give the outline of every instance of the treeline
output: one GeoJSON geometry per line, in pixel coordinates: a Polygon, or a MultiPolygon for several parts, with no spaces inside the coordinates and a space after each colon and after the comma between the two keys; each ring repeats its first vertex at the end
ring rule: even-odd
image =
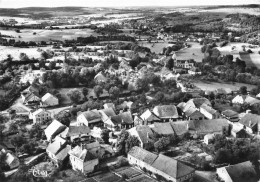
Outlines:
{"type": "Polygon", "coordinates": [[[135,38],[130,36],[122,35],[115,35],[111,36],[101,36],[93,37],[95,36],[83,37],[79,37],[77,38],[77,42],[83,44],[88,44],[100,41],[128,41],[135,42],[135,38]]]}

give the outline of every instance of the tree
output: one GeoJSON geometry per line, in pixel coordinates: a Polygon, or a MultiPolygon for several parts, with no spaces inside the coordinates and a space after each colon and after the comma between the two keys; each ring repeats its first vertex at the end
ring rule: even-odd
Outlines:
{"type": "Polygon", "coordinates": [[[109,94],[113,97],[111,98],[118,98],[120,93],[120,89],[116,86],[113,87],[112,86],[109,90],[109,94]]]}
{"type": "Polygon", "coordinates": [[[125,156],[126,152],[126,147],[125,149],[126,145],[126,140],[127,140],[129,136],[129,132],[124,129],[123,129],[119,135],[118,138],[117,149],[120,154],[124,154],[125,156]]]}
{"type": "Polygon", "coordinates": [[[20,53],[20,57],[19,55],[21,61],[28,61],[29,60],[29,56],[28,58],[27,54],[23,53],[20,53]]]}
{"type": "Polygon", "coordinates": [[[11,139],[11,143],[16,147],[21,147],[24,143],[25,145],[26,141],[25,138],[21,135],[16,135],[11,139]]]}
{"type": "Polygon", "coordinates": [[[18,131],[18,125],[13,122],[12,122],[9,127],[9,131],[13,132],[18,131]]]}
{"type": "Polygon", "coordinates": [[[125,152],[127,153],[133,148],[131,147],[138,146],[140,145],[140,143],[139,139],[135,136],[129,136],[126,141],[125,152]]]}
{"type": "Polygon", "coordinates": [[[103,92],[103,88],[99,85],[97,85],[94,87],[94,91],[97,96],[98,99],[99,97],[103,92]]]}
{"type": "Polygon", "coordinates": [[[82,90],[82,93],[84,96],[86,98],[88,94],[89,93],[88,88],[84,87],[82,90]]]}
{"type": "Polygon", "coordinates": [[[245,86],[241,86],[239,90],[239,92],[243,95],[247,95],[247,87],[245,86]]]}
{"type": "Polygon", "coordinates": [[[154,97],[157,101],[163,101],[164,97],[165,97],[163,92],[159,91],[159,93],[158,91],[154,97]]]}
{"type": "Polygon", "coordinates": [[[109,136],[110,130],[106,129],[104,129],[103,131],[102,129],[101,136],[101,137],[105,144],[109,144],[109,136]]]}
{"type": "Polygon", "coordinates": [[[70,99],[72,102],[76,104],[80,102],[81,98],[81,92],[77,89],[71,89],[73,90],[69,90],[69,93],[68,91],[67,95],[70,99]]]}
{"type": "Polygon", "coordinates": [[[52,61],[48,64],[50,65],[48,66],[50,70],[51,70],[55,69],[56,65],[56,61],[52,61]]]}

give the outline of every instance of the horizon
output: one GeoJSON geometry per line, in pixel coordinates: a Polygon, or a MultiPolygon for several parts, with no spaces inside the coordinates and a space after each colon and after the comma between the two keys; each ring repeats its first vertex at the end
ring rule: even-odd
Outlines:
{"type": "Polygon", "coordinates": [[[193,0],[191,3],[190,0],[183,0],[180,2],[174,2],[171,0],[164,0],[163,2],[159,2],[154,0],[144,0],[141,2],[137,0],[133,0],[130,2],[126,2],[122,3],[122,0],[86,0],[76,0],[72,1],[66,0],[55,0],[53,3],[53,0],[44,0],[43,2],[38,0],[0,0],[0,8],[11,8],[15,9],[24,8],[36,7],[40,8],[40,7],[44,8],[65,7],[80,7],[84,8],[91,7],[103,8],[107,7],[112,8],[112,7],[116,8],[121,7],[119,8],[126,7],[184,7],[197,6],[195,7],[202,6],[228,6],[241,5],[260,4],[260,0],[247,0],[247,3],[243,0],[229,1],[223,0],[207,1],[206,4],[204,0],[193,0]]]}

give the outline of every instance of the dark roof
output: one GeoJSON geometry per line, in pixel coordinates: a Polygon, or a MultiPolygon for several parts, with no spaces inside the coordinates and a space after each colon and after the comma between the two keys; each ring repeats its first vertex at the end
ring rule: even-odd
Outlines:
{"type": "Polygon", "coordinates": [[[128,155],[130,155],[137,159],[138,159],[148,164],[152,165],[155,160],[156,160],[157,156],[157,155],[150,152],[146,150],[136,146],[132,148],[128,153],[128,155]]]}
{"type": "Polygon", "coordinates": [[[229,175],[233,182],[257,182],[258,180],[256,172],[251,162],[249,161],[241,163],[234,165],[232,165],[224,167],[229,175]],[[245,175],[246,174],[248,175],[245,175]]]}
{"type": "Polygon", "coordinates": [[[80,114],[83,114],[87,120],[88,122],[92,122],[101,121],[101,117],[100,113],[96,110],[92,110],[90,111],[86,111],[80,114]]]}
{"type": "Polygon", "coordinates": [[[161,154],[160,153],[157,159],[156,159],[152,165],[152,166],[158,170],[163,172],[176,179],[178,179],[182,177],[192,173],[196,171],[192,168],[176,160],[161,154]]]}
{"type": "Polygon", "coordinates": [[[232,110],[224,110],[226,111],[221,111],[223,112],[221,113],[227,117],[239,116],[238,115],[238,113],[232,110]]]}
{"type": "Polygon", "coordinates": [[[177,109],[174,105],[164,105],[160,106],[156,106],[153,110],[154,114],[155,114],[160,118],[178,118],[178,114],[177,109]]]}
{"type": "Polygon", "coordinates": [[[244,125],[248,127],[251,127],[255,125],[260,123],[260,116],[255,114],[248,113],[248,114],[245,115],[245,116],[241,118],[239,122],[244,125]]]}
{"type": "Polygon", "coordinates": [[[68,145],[60,151],[56,156],[57,159],[62,161],[68,156],[68,152],[71,150],[71,146],[69,145],[68,145]]]}
{"type": "Polygon", "coordinates": [[[120,115],[113,116],[111,117],[111,121],[115,124],[133,124],[134,122],[132,117],[131,112],[127,111],[129,112],[125,112],[118,114],[120,115]]]}
{"type": "Polygon", "coordinates": [[[91,132],[88,126],[82,125],[84,126],[70,126],[69,129],[67,136],[72,136],[85,134],[89,134],[91,132]]]}
{"type": "Polygon", "coordinates": [[[192,121],[194,120],[189,121],[189,129],[194,130],[200,133],[206,133],[221,132],[223,129],[223,127],[228,127],[228,121],[225,119],[212,119],[210,120],[200,120],[192,121]]]}
{"type": "Polygon", "coordinates": [[[170,122],[171,125],[173,129],[177,136],[180,136],[188,132],[188,121],[179,121],[175,122],[170,122]]]}
{"type": "Polygon", "coordinates": [[[170,135],[174,134],[173,128],[172,128],[170,123],[168,122],[164,123],[154,123],[154,128],[152,128],[155,132],[161,135],[170,135]]]}

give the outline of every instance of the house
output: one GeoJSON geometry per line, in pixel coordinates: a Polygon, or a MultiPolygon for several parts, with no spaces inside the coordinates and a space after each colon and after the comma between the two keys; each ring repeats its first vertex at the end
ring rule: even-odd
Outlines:
{"type": "MultiPolygon", "coordinates": [[[[67,151],[67,155],[69,150],[66,149],[68,149],[66,145],[67,145],[67,144],[66,140],[58,136],[54,138],[56,139],[50,143],[49,143],[46,149],[46,152],[49,157],[53,162],[57,163],[59,162],[58,155],[63,149],[67,150],[67,151]]],[[[60,156],[59,157],[61,159],[65,159],[65,156],[64,158],[60,156]]]]}
{"type": "Polygon", "coordinates": [[[206,145],[207,143],[207,145],[211,143],[214,139],[215,138],[215,134],[208,134],[204,136],[204,140],[203,140],[206,145]]]}
{"type": "Polygon", "coordinates": [[[144,121],[145,126],[146,125],[153,124],[155,122],[159,122],[161,121],[160,118],[159,118],[148,109],[139,117],[144,121]]]}
{"type": "Polygon", "coordinates": [[[120,114],[112,117],[111,118],[111,119],[107,121],[106,122],[105,126],[109,129],[110,129],[114,131],[116,130],[126,128],[124,129],[129,129],[133,127],[134,127],[134,123],[131,112],[129,111],[121,113],[120,114]]]}
{"type": "Polygon", "coordinates": [[[24,105],[31,105],[40,103],[41,99],[39,95],[34,93],[23,91],[21,94],[22,100],[24,105]]]}
{"type": "Polygon", "coordinates": [[[130,129],[128,131],[130,135],[135,136],[139,139],[140,143],[140,147],[148,150],[149,149],[151,148],[153,144],[152,143],[150,140],[150,138],[153,134],[153,132],[149,126],[145,125],[141,126],[137,126],[130,129]]]}
{"type": "Polygon", "coordinates": [[[111,108],[114,110],[115,110],[115,106],[114,103],[106,103],[103,105],[104,109],[111,108]]]}
{"type": "Polygon", "coordinates": [[[202,104],[206,104],[210,106],[211,106],[211,103],[208,99],[204,98],[192,98],[194,99],[190,99],[185,105],[183,109],[183,113],[184,112],[191,107],[199,109],[200,108],[202,104]]]}
{"type": "Polygon", "coordinates": [[[83,173],[89,173],[94,171],[96,166],[99,164],[99,161],[97,157],[96,157],[92,154],[86,149],[83,148],[79,146],[77,146],[70,151],[69,152],[71,165],[73,170],[78,171],[78,170],[83,173]]]}
{"type": "Polygon", "coordinates": [[[250,161],[246,161],[238,164],[232,165],[227,166],[218,168],[217,169],[216,171],[218,176],[222,181],[227,182],[257,182],[258,180],[257,174],[254,168],[252,163],[250,161]]]}
{"type": "Polygon", "coordinates": [[[161,154],[157,155],[150,152],[139,147],[133,147],[129,152],[127,157],[130,164],[135,165],[144,170],[149,171],[153,173],[162,177],[168,181],[178,182],[179,181],[188,181],[193,178],[195,171],[194,169],[176,160],[161,154]]]}
{"type": "Polygon", "coordinates": [[[91,131],[88,126],[82,125],[84,126],[69,126],[68,131],[66,137],[67,135],[67,139],[68,137],[70,141],[73,141],[78,138],[84,137],[88,137],[90,135],[91,131]]]}
{"type": "Polygon", "coordinates": [[[205,118],[205,116],[197,109],[193,107],[189,107],[189,108],[185,110],[184,115],[185,113],[185,118],[188,120],[204,120],[205,118]]]}
{"type": "Polygon", "coordinates": [[[228,131],[229,127],[229,124],[227,120],[225,119],[214,119],[210,120],[204,120],[192,121],[194,120],[189,121],[189,129],[190,133],[195,134],[199,136],[203,136],[207,134],[222,134],[227,131],[228,131]]]}
{"type": "Polygon", "coordinates": [[[51,113],[45,109],[41,108],[42,109],[39,109],[33,112],[30,112],[29,117],[29,119],[32,119],[34,124],[43,124],[51,120],[51,113]]]}
{"type": "Polygon", "coordinates": [[[232,110],[224,110],[226,111],[222,111],[221,115],[225,118],[231,122],[238,122],[239,119],[238,114],[238,113],[232,110]]]}
{"type": "Polygon", "coordinates": [[[202,73],[200,69],[196,67],[193,67],[188,70],[188,74],[193,75],[201,75],[202,73]]]}
{"type": "Polygon", "coordinates": [[[103,74],[104,73],[100,72],[94,77],[94,81],[97,83],[104,83],[108,80],[107,79],[103,74]]]}
{"type": "Polygon", "coordinates": [[[48,107],[55,106],[59,105],[59,99],[55,96],[49,93],[46,93],[41,99],[41,103],[43,107],[48,107]]]}
{"type": "Polygon", "coordinates": [[[164,123],[154,123],[151,127],[152,130],[156,133],[160,135],[166,136],[170,135],[174,135],[174,131],[170,123],[171,122],[168,122],[164,123]]]}
{"type": "Polygon", "coordinates": [[[112,117],[116,115],[113,109],[114,108],[105,108],[107,109],[98,110],[101,116],[102,121],[105,123],[106,123],[106,121],[110,119],[112,117]]]}
{"type": "Polygon", "coordinates": [[[44,131],[45,135],[46,135],[47,141],[51,141],[53,139],[59,134],[66,129],[66,126],[59,122],[60,121],[54,120],[53,121],[44,131]]]}
{"type": "Polygon", "coordinates": [[[220,113],[214,109],[210,106],[206,104],[202,104],[200,107],[200,112],[208,119],[216,119],[220,118],[220,113]]]}
{"type": "Polygon", "coordinates": [[[180,138],[182,138],[185,134],[189,132],[189,127],[188,123],[190,122],[187,121],[178,121],[174,122],[170,122],[171,125],[175,134],[180,138]]]}
{"type": "Polygon", "coordinates": [[[245,114],[239,121],[239,123],[240,123],[245,126],[247,130],[252,131],[249,133],[259,134],[260,132],[260,125],[259,127],[260,121],[260,116],[255,114],[247,113],[249,114],[245,114]]]}
{"type": "Polygon", "coordinates": [[[156,116],[165,121],[170,119],[175,120],[179,117],[178,115],[177,108],[173,105],[164,105],[160,106],[155,106],[153,110],[153,112],[156,116]]]}
{"type": "Polygon", "coordinates": [[[0,152],[0,156],[5,155],[5,159],[4,157],[5,162],[9,167],[11,170],[15,168],[19,167],[20,163],[18,158],[16,156],[9,152],[4,149],[3,148],[0,152]]]}
{"type": "Polygon", "coordinates": [[[93,128],[95,126],[102,126],[103,124],[102,117],[99,111],[98,113],[98,110],[90,110],[92,111],[87,111],[80,113],[77,117],[77,125],[85,125],[91,127],[89,128],[93,128]]]}
{"type": "Polygon", "coordinates": [[[188,60],[174,60],[174,66],[177,67],[189,69],[193,68],[195,65],[195,61],[192,59],[188,60]]]}
{"type": "Polygon", "coordinates": [[[237,95],[232,101],[233,104],[249,104],[251,106],[255,104],[260,104],[260,100],[257,99],[248,95],[237,95]]]}
{"type": "Polygon", "coordinates": [[[251,132],[249,129],[247,133],[246,128],[246,127],[240,123],[233,123],[232,125],[231,134],[233,137],[238,138],[249,138],[250,135],[248,134],[251,132]]]}

